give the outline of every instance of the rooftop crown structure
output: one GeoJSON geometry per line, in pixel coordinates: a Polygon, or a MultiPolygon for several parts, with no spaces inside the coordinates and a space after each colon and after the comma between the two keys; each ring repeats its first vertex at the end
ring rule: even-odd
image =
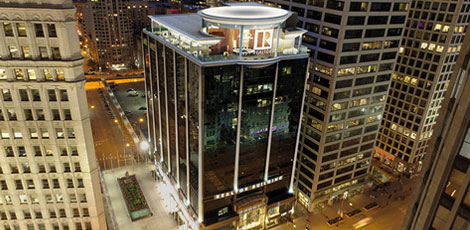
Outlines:
{"type": "Polygon", "coordinates": [[[233,6],[206,9],[194,14],[152,16],[152,27],[143,31],[143,47],[150,140],[158,171],[171,189],[171,196],[178,204],[175,209],[192,229],[259,229],[284,223],[292,211],[294,200],[292,193],[292,172],[297,148],[308,61],[307,49],[300,45],[302,35],[305,31],[291,26],[291,11],[257,5],[233,4],[233,6]]]}

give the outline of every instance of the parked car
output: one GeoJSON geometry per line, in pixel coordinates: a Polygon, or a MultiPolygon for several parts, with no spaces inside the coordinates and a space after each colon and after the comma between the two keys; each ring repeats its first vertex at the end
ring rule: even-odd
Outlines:
{"type": "Polygon", "coordinates": [[[136,91],[135,89],[131,88],[130,87],[127,91],[127,92],[136,91]]]}
{"type": "Polygon", "coordinates": [[[133,90],[135,91],[129,91],[128,94],[130,96],[138,96],[138,95],[137,91],[133,90]]]}
{"type": "Polygon", "coordinates": [[[138,108],[140,109],[138,110],[146,110],[148,109],[144,106],[142,106],[138,108]]]}

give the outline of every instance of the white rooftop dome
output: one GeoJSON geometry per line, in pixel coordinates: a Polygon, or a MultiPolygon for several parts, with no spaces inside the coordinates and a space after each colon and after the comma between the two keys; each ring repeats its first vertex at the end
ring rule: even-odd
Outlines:
{"type": "Polygon", "coordinates": [[[265,6],[243,5],[238,6],[229,6],[210,8],[199,11],[198,14],[203,18],[208,21],[229,24],[249,25],[264,24],[272,24],[284,22],[292,13],[283,9],[265,6]]]}

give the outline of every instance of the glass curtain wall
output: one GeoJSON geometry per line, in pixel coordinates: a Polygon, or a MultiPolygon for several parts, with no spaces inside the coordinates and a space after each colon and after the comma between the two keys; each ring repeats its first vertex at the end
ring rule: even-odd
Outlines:
{"type": "Polygon", "coordinates": [[[155,143],[156,141],[157,151],[157,160],[160,160],[162,157],[162,151],[160,141],[161,141],[160,118],[160,108],[158,103],[160,94],[158,94],[159,80],[157,70],[157,62],[156,64],[157,59],[156,56],[157,52],[156,41],[152,39],[151,38],[149,42],[150,44],[150,53],[149,51],[150,68],[152,75],[152,81],[151,79],[153,91],[152,93],[153,99],[152,101],[154,110],[155,111],[153,121],[155,129],[156,138],[155,143]]]}
{"type": "Polygon", "coordinates": [[[175,52],[176,68],[176,94],[177,114],[176,118],[178,122],[178,134],[177,132],[178,140],[178,144],[179,170],[179,183],[181,187],[183,194],[187,197],[187,168],[188,166],[186,154],[186,91],[185,58],[181,55],[175,52]]]}
{"type": "Polygon", "coordinates": [[[158,77],[160,104],[160,111],[159,111],[161,118],[161,129],[162,139],[161,137],[162,145],[162,150],[161,154],[163,155],[163,159],[162,166],[165,172],[167,172],[169,168],[168,163],[169,162],[168,155],[168,146],[167,137],[168,139],[167,130],[167,110],[166,106],[167,94],[165,78],[165,65],[164,61],[165,55],[164,45],[157,41],[157,48],[158,56],[157,54],[158,68],[158,77]]]}
{"type": "MultiPolygon", "coordinates": [[[[148,110],[148,119],[149,123],[148,132],[149,137],[151,138],[153,142],[151,144],[151,151],[154,152],[155,150],[155,146],[154,144],[156,143],[153,135],[155,130],[154,117],[153,105],[152,96],[152,81],[150,73],[151,69],[149,50],[149,43],[147,35],[144,34],[142,38],[142,51],[144,60],[143,60],[145,76],[146,98],[146,102],[148,110]]],[[[155,50],[154,46],[153,48],[153,52],[155,50]]],[[[155,58],[152,60],[155,61],[155,58]]],[[[155,64],[155,62],[151,63],[155,64]]]]}
{"type": "Polygon", "coordinates": [[[266,158],[268,136],[268,132],[271,114],[271,107],[275,74],[276,68],[276,63],[267,67],[260,68],[244,67],[244,80],[243,85],[241,125],[240,137],[239,176],[238,182],[239,188],[249,184],[258,182],[264,179],[265,162],[266,158]]]}
{"type": "MultiPolygon", "coordinates": [[[[204,68],[204,145],[204,197],[210,198],[219,193],[233,190],[234,174],[234,163],[236,151],[236,141],[239,99],[240,79],[240,71],[241,67],[237,65],[223,66],[204,68]]],[[[231,197],[206,202],[204,208],[206,220],[212,217],[218,217],[221,213],[217,212],[219,208],[230,205],[231,201],[231,197]]],[[[223,215],[227,213],[222,211],[223,215]]]]}
{"type": "Polygon", "coordinates": [[[177,179],[176,156],[176,131],[175,108],[175,80],[174,59],[173,50],[169,48],[165,48],[165,54],[166,64],[165,62],[166,70],[166,83],[167,89],[166,87],[167,95],[166,93],[167,98],[168,122],[168,126],[169,141],[170,145],[168,147],[170,154],[171,175],[175,183],[177,179]]]}
{"type": "MultiPolygon", "coordinates": [[[[275,100],[272,133],[268,179],[282,175],[286,176],[282,180],[290,181],[289,176],[291,172],[295,150],[296,139],[300,121],[299,122],[305,84],[305,77],[308,60],[305,59],[301,60],[296,60],[279,62],[278,75],[275,100]]],[[[280,185],[289,185],[289,183],[277,183],[280,185]]]]}
{"type": "Polygon", "coordinates": [[[199,84],[200,66],[188,60],[187,77],[188,75],[187,83],[188,97],[187,95],[188,109],[188,122],[189,144],[189,150],[190,184],[190,198],[191,205],[196,213],[198,213],[198,178],[199,158],[198,160],[199,153],[198,151],[199,145],[198,141],[199,135],[199,84]]]}

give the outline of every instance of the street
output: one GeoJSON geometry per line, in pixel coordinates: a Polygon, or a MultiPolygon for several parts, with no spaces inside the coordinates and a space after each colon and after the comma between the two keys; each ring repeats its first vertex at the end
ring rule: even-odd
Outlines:
{"type": "Polygon", "coordinates": [[[121,82],[116,85],[114,93],[115,96],[124,111],[126,111],[126,115],[130,123],[134,125],[136,132],[138,132],[138,129],[147,129],[147,119],[146,112],[147,114],[146,103],[146,98],[141,96],[145,95],[144,88],[145,88],[144,83],[141,79],[133,79],[136,81],[121,82]],[[135,96],[130,96],[127,90],[134,89],[138,95],[135,96]]]}
{"type": "MultiPolygon", "coordinates": [[[[87,98],[90,111],[91,122],[93,133],[93,137],[95,144],[95,150],[101,169],[104,170],[118,167],[130,164],[135,163],[133,155],[135,151],[135,147],[130,136],[124,126],[119,116],[117,116],[113,119],[106,110],[106,104],[99,93],[98,89],[102,87],[102,83],[98,81],[99,82],[86,82],[86,88],[87,98]]],[[[114,108],[109,101],[111,109],[115,109],[114,108]]]]}

